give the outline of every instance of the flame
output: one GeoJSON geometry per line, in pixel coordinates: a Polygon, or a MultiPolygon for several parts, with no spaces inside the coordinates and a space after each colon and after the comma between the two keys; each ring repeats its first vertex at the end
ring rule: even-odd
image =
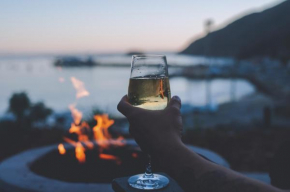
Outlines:
{"type": "Polygon", "coordinates": [[[103,154],[103,153],[99,155],[99,158],[107,160],[112,160],[116,162],[117,164],[121,164],[121,160],[117,157],[113,155],[107,154],[103,154]]]}
{"type": "Polygon", "coordinates": [[[66,137],[62,138],[64,139],[64,141],[74,146],[75,148],[77,146],[77,142],[74,141],[66,137]]]}
{"type": "Polygon", "coordinates": [[[75,104],[71,104],[70,106],[69,104],[69,108],[71,111],[72,116],[75,124],[78,125],[80,124],[82,117],[82,112],[78,111],[75,107],[75,104]]]}
{"type": "Polygon", "coordinates": [[[84,163],[86,159],[85,150],[85,149],[82,145],[82,144],[78,142],[75,148],[75,154],[77,159],[80,163],[84,163]]]}
{"type": "Polygon", "coordinates": [[[77,159],[80,163],[84,163],[86,159],[85,150],[86,149],[82,146],[81,142],[76,142],[66,137],[64,137],[64,142],[65,140],[68,144],[69,143],[75,147],[75,155],[77,159]]]}
{"type": "MultiPolygon", "coordinates": [[[[114,160],[117,164],[121,164],[121,160],[116,156],[102,153],[104,149],[108,149],[111,146],[121,146],[125,145],[124,139],[123,137],[113,138],[112,137],[108,129],[114,124],[114,120],[108,118],[108,114],[94,115],[94,118],[97,122],[97,124],[91,128],[88,123],[82,120],[83,115],[81,111],[76,108],[76,104],[70,104],[69,107],[73,120],[69,129],[69,133],[76,134],[77,136],[77,142],[67,137],[64,137],[64,141],[70,144],[75,147],[75,157],[80,163],[84,163],[86,160],[86,156],[85,151],[89,149],[94,149],[94,143],[97,143],[99,147],[99,158],[107,160],[114,160]]],[[[71,80],[77,92],[76,97],[78,99],[85,96],[89,96],[89,92],[84,88],[83,82],[79,80],[74,77],[71,77],[71,80]]],[[[59,144],[58,148],[60,154],[66,154],[63,144],[59,144]]]]}
{"type": "Polygon", "coordinates": [[[118,158],[116,156],[107,154],[100,154],[99,157],[103,159],[112,160],[117,160],[118,158]]]}
{"type": "Polygon", "coordinates": [[[89,95],[89,92],[85,89],[84,84],[83,82],[74,77],[71,77],[71,81],[73,85],[77,92],[76,94],[76,98],[78,99],[89,95]]]}
{"type": "Polygon", "coordinates": [[[89,149],[93,149],[94,147],[94,146],[93,142],[89,141],[85,141],[84,143],[89,149]]]}
{"type": "Polygon", "coordinates": [[[108,140],[111,139],[111,135],[109,134],[108,129],[113,123],[114,125],[114,120],[111,120],[109,119],[107,114],[102,114],[104,115],[95,115],[94,118],[97,122],[97,125],[93,127],[94,137],[94,138],[98,144],[100,146],[103,148],[107,148],[109,145],[108,140]]]}
{"type": "Polygon", "coordinates": [[[63,144],[59,144],[58,147],[59,152],[62,156],[63,155],[67,152],[66,151],[63,144]]]}
{"type": "MultiPolygon", "coordinates": [[[[110,155],[102,153],[103,149],[107,149],[111,146],[123,146],[125,145],[124,138],[120,136],[119,138],[113,139],[108,130],[108,129],[114,122],[114,120],[109,119],[109,118],[107,114],[103,114],[101,115],[95,115],[94,118],[97,122],[97,123],[92,129],[95,142],[98,144],[99,148],[99,153],[100,151],[99,157],[103,159],[110,160],[115,160],[117,164],[121,163],[120,159],[114,155],[110,155]]],[[[82,145],[84,145],[89,149],[93,149],[94,147],[94,143],[90,140],[89,139],[88,132],[90,129],[89,125],[85,122],[80,123],[80,125],[76,125],[72,122],[71,127],[69,130],[70,133],[74,133],[78,135],[78,141],[75,141],[66,137],[64,137],[64,141],[68,143],[69,143],[75,147],[75,151],[76,157],[80,163],[86,162],[85,161],[85,152],[86,148],[82,145]]]]}
{"type": "MultiPolygon", "coordinates": [[[[115,139],[113,139],[108,130],[109,127],[114,124],[114,120],[109,119],[108,114],[104,114],[100,115],[95,115],[94,118],[98,123],[92,128],[94,138],[96,143],[98,143],[99,149],[100,155],[99,153],[99,158],[109,160],[115,160],[117,164],[120,164],[121,162],[119,158],[115,156],[102,153],[103,149],[108,149],[112,145],[117,146],[121,146],[125,145],[123,137],[119,137],[115,139]]],[[[74,118],[74,123],[72,123],[68,133],[74,133],[78,135],[78,141],[75,141],[64,136],[64,141],[74,146],[75,148],[75,154],[77,159],[80,163],[84,163],[86,159],[85,150],[87,149],[82,145],[85,145],[89,149],[94,149],[94,144],[89,138],[88,133],[90,130],[89,124],[85,122],[81,122],[81,114],[78,110],[71,106],[71,111],[74,118]]],[[[60,149],[61,143],[59,146],[59,153],[63,154],[60,149]]]]}
{"type": "Polygon", "coordinates": [[[161,78],[160,83],[160,90],[159,90],[161,98],[164,99],[164,94],[163,85],[163,81],[161,78]]]}

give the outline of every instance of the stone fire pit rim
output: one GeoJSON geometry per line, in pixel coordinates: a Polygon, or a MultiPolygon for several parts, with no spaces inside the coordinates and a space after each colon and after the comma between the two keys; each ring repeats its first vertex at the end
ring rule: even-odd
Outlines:
{"type": "MultiPolygon", "coordinates": [[[[56,192],[61,191],[72,191],[70,192],[79,191],[84,191],[88,192],[92,191],[97,192],[113,192],[111,187],[111,183],[76,183],[66,182],[44,177],[36,174],[30,170],[30,165],[38,159],[42,157],[53,150],[57,150],[57,144],[52,145],[29,150],[23,152],[11,157],[0,163],[0,190],[2,185],[7,192],[12,191],[43,191],[45,192],[52,191],[56,192]]],[[[220,165],[227,167],[230,165],[221,157],[215,153],[211,151],[197,147],[188,145],[190,149],[202,155],[220,165]]],[[[127,145],[137,146],[136,141],[129,139],[125,141],[127,145]]],[[[66,148],[71,148],[72,146],[68,144],[64,144],[66,148]]]]}

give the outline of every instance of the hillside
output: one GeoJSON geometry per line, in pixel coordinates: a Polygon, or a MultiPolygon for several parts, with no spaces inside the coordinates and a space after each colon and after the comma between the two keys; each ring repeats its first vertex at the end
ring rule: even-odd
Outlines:
{"type": "Polygon", "coordinates": [[[239,19],[219,30],[213,32],[203,38],[197,40],[190,44],[185,50],[180,52],[184,54],[203,55],[205,54],[211,56],[231,56],[239,58],[247,58],[261,56],[268,56],[285,60],[290,59],[290,0],[287,0],[276,6],[263,11],[262,12],[250,14],[239,19]]]}

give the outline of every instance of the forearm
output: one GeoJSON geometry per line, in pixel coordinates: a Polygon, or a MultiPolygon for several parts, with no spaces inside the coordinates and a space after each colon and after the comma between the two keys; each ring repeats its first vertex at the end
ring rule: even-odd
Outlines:
{"type": "Polygon", "coordinates": [[[265,192],[269,191],[283,191],[274,187],[246,177],[229,169],[223,167],[210,162],[204,159],[195,153],[190,150],[184,145],[178,142],[175,147],[174,145],[169,146],[161,152],[159,153],[159,157],[157,157],[157,161],[162,164],[164,168],[181,186],[185,191],[197,191],[201,192],[222,191],[248,192],[256,192],[261,191],[265,192]]]}

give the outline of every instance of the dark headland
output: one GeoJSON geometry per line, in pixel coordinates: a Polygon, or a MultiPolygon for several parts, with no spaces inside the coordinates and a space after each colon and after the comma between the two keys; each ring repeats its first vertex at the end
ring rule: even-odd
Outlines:
{"type": "Polygon", "coordinates": [[[286,61],[290,59],[290,1],[287,0],[273,7],[260,12],[249,14],[231,23],[222,29],[215,31],[200,39],[194,41],[185,49],[180,53],[187,54],[197,55],[218,56],[235,57],[241,59],[246,59],[256,57],[270,57],[279,59],[286,61]]]}

